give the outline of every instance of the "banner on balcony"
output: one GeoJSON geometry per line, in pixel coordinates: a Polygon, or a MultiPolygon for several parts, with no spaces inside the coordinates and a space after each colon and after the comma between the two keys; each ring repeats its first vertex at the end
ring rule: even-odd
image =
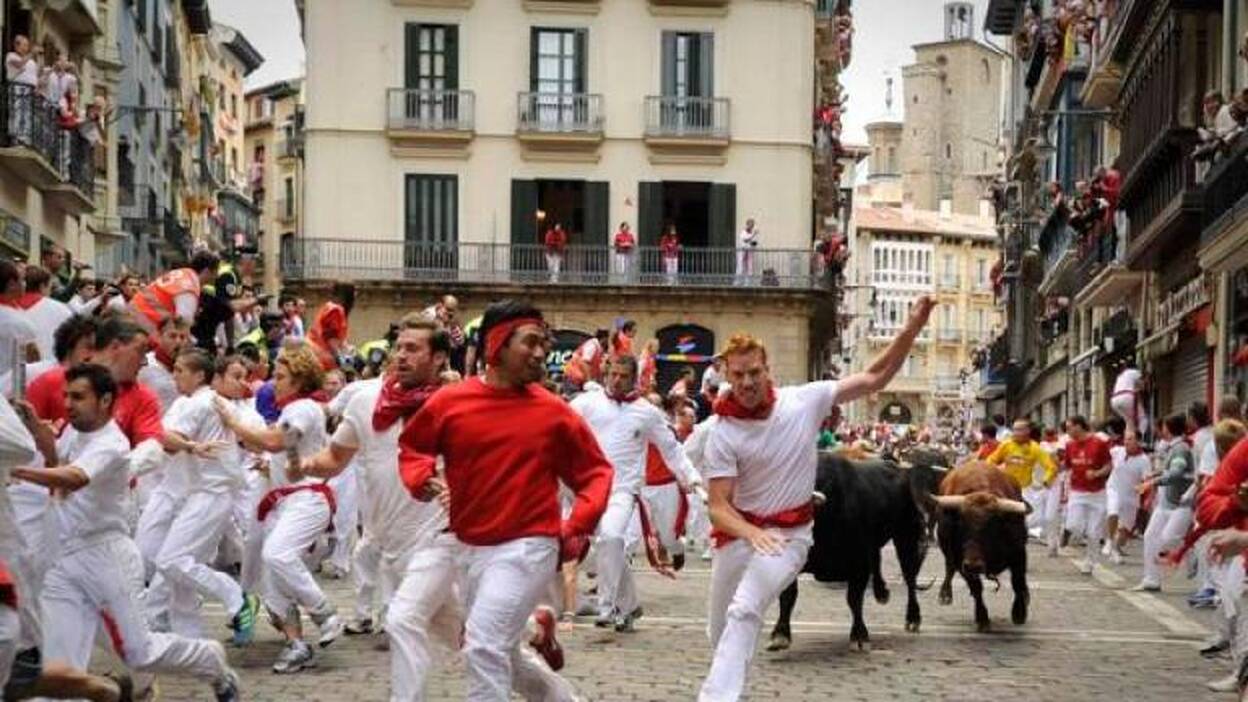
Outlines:
{"type": "Polygon", "coordinates": [[[547,356],[546,361],[548,372],[551,376],[562,376],[563,368],[577,348],[592,336],[588,333],[572,329],[560,329],[553,332],[553,342],[550,351],[547,356]]]}
{"type": "Polygon", "coordinates": [[[710,364],[715,351],[715,338],[712,330],[696,325],[687,324],[683,325],[673,325],[660,329],[656,334],[659,344],[659,349],[656,356],[657,364],[656,382],[660,391],[665,394],[678,379],[681,373],[686,367],[694,369],[696,379],[695,390],[700,387],[702,373],[710,364]]]}

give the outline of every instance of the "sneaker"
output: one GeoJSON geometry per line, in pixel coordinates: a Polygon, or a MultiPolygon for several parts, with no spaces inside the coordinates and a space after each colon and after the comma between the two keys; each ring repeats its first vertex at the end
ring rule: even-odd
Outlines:
{"type": "Polygon", "coordinates": [[[638,607],[628,614],[616,616],[613,623],[616,632],[625,633],[631,633],[636,631],[635,626],[636,620],[642,616],[642,609],[638,607]]]}
{"type": "Polygon", "coordinates": [[[1231,674],[1223,678],[1206,683],[1206,688],[1213,692],[1221,692],[1225,693],[1232,692],[1237,692],[1239,689],[1239,682],[1238,678],[1235,674],[1231,674]]]}
{"type": "Polygon", "coordinates": [[[257,596],[250,594],[244,594],[244,601],[242,606],[231,620],[231,628],[234,632],[232,641],[235,646],[245,646],[251,643],[254,638],[254,630],[257,616],[261,606],[261,601],[257,596]]]}
{"type": "Polygon", "coordinates": [[[595,627],[600,628],[608,628],[614,626],[615,614],[614,610],[608,610],[606,611],[600,611],[597,615],[594,622],[595,627]]]}
{"type": "Polygon", "coordinates": [[[346,623],[343,630],[346,635],[351,636],[371,634],[374,630],[373,619],[366,617],[364,618],[356,618],[346,623]]]}
{"type": "Polygon", "coordinates": [[[712,561],[712,548],[708,546],[707,548],[703,550],[700,557],[702,561],[707,562],[712,561]]]}
{"type": "Polygon", "coordinates": [[[236,673],[231,669],[227,667],[224,677],[213,684],[213,689],[215,696],[216,702],[237,702],[242,699],[239,691],[240,681],[236,673]]]}
{"type": "Polygon", "coordinates": [[[557,619],[554,610],[547,606],[540,606],[533,612],[533,620],[537,630],[534,638],[530,645],[540,654],[554,672],[560,671],[564,665],[564,656],[562,648],[557,639],[557,619]]]}
{"type": "Polygon", "coordinates": [[[330,561],[324,561],[321,566],[320,572],[324,577],[337,580],[346,578],[348,574],[346,570],[330,561]]]}
{"type": "Polygon", "coordinates": [[[335,607],[326,603],[320,613],[311,613],[311,618],[318,628],[320,635],[317,644],[322,648],[328,647],[344,632],[345,626],[342,620],[338,615],[335,607]]]}
{"type": "Polygon", "coordinates": [[[1220,638],[1206,643],[1199,651],[1200,655],[1205,658],[1214,659],[1221,657],[1230,650],[1230,641],[1220,638]]]}
{"type": "Polygon", "coordinates": [[[272,668],[273,672],[279,674],[292,674],[302,670],[317,667],[313,650],[306,642],[299,640],[292,640],[284,648],[272,668]]]}
{"type": "Polygon", "coordinates": [[[1124,561],[1124,554],[1119,549],[1114,549],[1110,551],[1109,557],[1111,562],[1116,565],[1121,565],[1124,561]]]}
{"type": "Polygon", "coordinates": [[[575,613],[577,617],[581,617],[596,616],[598,612],[596,605],[588,603],[582,603],[577,609],[575,613]]]}
{"type": "Polygon", "coordinates": [[[1214,597],[1197,601],[1190,604],[1191,607],[1195,609],[1213,609],[1219,606],[1221,599],[1214,595],[1214,597]]]}
{"type": "Polygon", "coordinates": [[[1113,543],[1110,541],[1106,541],[1101,550],[1102,555],[1106,556],[1110,556],[1113,551],[1113,543]]]}
{"type": "Polygon", "coordinates": [[[1092,574],[1094,567],[1094,565],[1090,559],[1083,559],[1077,563],[1077,567],[1080,573],[1086,575],[1092,574]]]}
{"type": "Polygon", "coordinates": [[[1215,590],[1211,588],[1204,588],[1190,594],[1187,599],[1187,603],[1191,606],[1195,607],[1208,601],[1215,599],[1217,594],[1215,590]]]}
{"type": "Polygon", "coordinates": [[[1129,591],[1134,592],[1158,592],[1162,589],[1159,584],[1158,584],[1143,581],[1138,584],[1130,588],[1129,591]]]}

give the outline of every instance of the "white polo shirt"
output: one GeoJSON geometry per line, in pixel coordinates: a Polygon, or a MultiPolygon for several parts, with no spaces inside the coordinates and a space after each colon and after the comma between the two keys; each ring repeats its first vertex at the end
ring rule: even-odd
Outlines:
{"type": "MultiPolygon", "coordinates": [[[[319,403],[309,399],[301,399],[293,401],[283,409],[278,417],[277,426],[287,425],[301,434],[300,439],[296,446],[296,453],[302,458],[310,457],[321,450],[325,445],[328,439],[326,428],[326,415],[319,403]]],[[[272,487],[280,487],[293,484],[287,475],[286,467],[288,459],[285,450],[271,454],[270,469],[270,479],[272,487]]],[[[297,484],[315,484],[323,481],[313,477],[306,477],[297,484]]]]}
{"type": "Polygon", "coordinates": [[[705,450],[705,474],[708,480],[719,478],[736,478],[733,503],[736,508],[759,516],[773,515],[808,503],[815,487],[818,461],[817,440],[823,422],[835,404],[838,387],[837,381],[818,381],[803,385],[782,388],[777,391],[777,399],[770,415],[764,420],[747,420],[721,416],[707,438],[705,450]]]}
{"type": "Polygon", "coordinates": [[[614,470],[612,491],[638,495],[644,483],[647,445],[653,443],[660,452],[665,462],[683,483],[692,480],[697,474],[668,425],[662,412],[647,400],[639,399],[625,403],[616,402],[601,391],[590,391],[577,396],[571,403],[571,408],[584,418],[614,470]]]}
{"type": "MultiPolygon", "coordinates": [[[[180,411],[174,416],[166,418],[164,424],[167,430],[176,432],[195,442],[222,442],[228,447],[238,445],[234,433],[225,428],[214,406],[215,390],[205,385],[184,400],[180,411]]],[[[189,456],[188,491],[197,491],[227,494],[243,487],[245,480],[244,468],[235,451],[226,448],[221,450],[213,457],[189,456]]]]}
{"type": "Polygon", "coordinates": [[[73,465],[84,472],[90,480],[86,486],[71,493],[63,499],[53,500],[62,552],[67,554],[112,536],[128,535],[127,505],[129,477],[128,470],[129,441],[114,421],[110,420],[106,425],[92,432],[80,432],[68,425],[56,443],[57,457],[62,465],[73,465]]]}

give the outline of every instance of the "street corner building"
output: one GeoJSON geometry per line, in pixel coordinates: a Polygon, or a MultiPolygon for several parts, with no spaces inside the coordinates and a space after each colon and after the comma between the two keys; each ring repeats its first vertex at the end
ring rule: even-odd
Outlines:
{"type": "Polygon", "coordinates": [[[772,367],[786,381],[800,381],[827,371],[839,331],[835,274],[815,249],[818,233],[846,228],[848,191],[841,183],[855,155],[815,133],[816,104],[840,99],[835,77],[849,57],[831,27],[841,3],[794,0],[425,0],[406,2],[328,0],[301,4],[307,64],[298,232],[281,236],[280,251],[285,282],[313,302],[336,280],[351,280],[361,293],[352,327],[379,336],[396,314],[428,304],[437,293],[454,293],[471,319],[493,299],[517,295],[540,305],[567,346],[623,313],[636,321],[642,338],[660,338],[661,381],[687,364],[699,369],[730,334],[746,329],[761,335],[773,352],[772,367]],[[760,232],[752,244],[741,243],[749,218],[760,232]],[[621,246],[621,223],[628,225],[632,246],[621,246]]]}

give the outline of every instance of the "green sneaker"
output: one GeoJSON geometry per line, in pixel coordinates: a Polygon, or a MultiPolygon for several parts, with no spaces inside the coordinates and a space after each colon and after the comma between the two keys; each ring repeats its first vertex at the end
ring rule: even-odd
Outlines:
{"type": "Polygon", "coordinates": [[[245,646],[251,643],[254,637],[254,630],[257,616],[261,607],[261,601],[255,594],[244,594],[244,604],[234,616],[230,626],[234,630],[233,641],[234,646],[245,646]]]}

